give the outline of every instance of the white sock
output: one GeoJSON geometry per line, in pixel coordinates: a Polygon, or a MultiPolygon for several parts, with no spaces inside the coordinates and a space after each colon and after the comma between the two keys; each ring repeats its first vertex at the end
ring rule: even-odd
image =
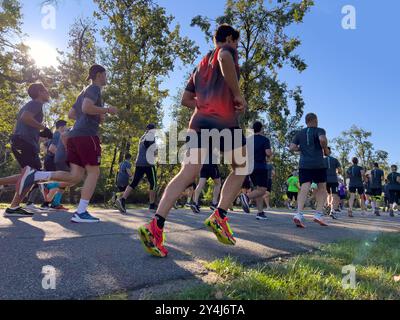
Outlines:
{"type": "Polygon", "coordinates": [[[51,172],[37,171],[34,175],[34,180],[35,182],[40,181],[46,181],[50,180],[51,176],[51,172]]]}
{"type": "Polygon", "coordinates": [[[83,213],[87,211],[87,208],[89,204],[89,200],[85,200],[81,199],[78,206],[77,213],[79,214],[83,213]]]}
{"type": "Polygon", "coordinates": [[[373,202],[371,202],[372,209],[375,210],[376,208],[376,204],[373,200],[373,202]]]}

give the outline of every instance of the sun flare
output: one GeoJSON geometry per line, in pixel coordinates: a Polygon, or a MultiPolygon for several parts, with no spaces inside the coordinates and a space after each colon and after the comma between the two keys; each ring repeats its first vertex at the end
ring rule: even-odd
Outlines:
{"type": "Polygon", "coordinates": [[[30,47],[29,53],[32,58],[35,62],[38,67],[49,67],[53,66],[54,67],[58,65],[57,57],[58,55],[57,50],[46,42],[34,40],[31,40],[26,43],[30,47]]]}

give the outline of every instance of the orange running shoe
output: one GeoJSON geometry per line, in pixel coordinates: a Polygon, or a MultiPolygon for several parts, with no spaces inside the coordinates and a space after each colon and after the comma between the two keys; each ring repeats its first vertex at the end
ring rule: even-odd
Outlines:
{"type": "Polygon", "coordinates": [[[216,236],[219,242],[229,245],[235,245],[236,241],[234,237],[233,238],[233,233],[228,222],[228,218],[227,217],[223,218],[222,219],[220,215],[218,209],[214,211],[214,212],[205,222],[205,224],[216,236]]]}
{"type": "Polygon", "coordinates": [[[168,254],[168,250],[164,246],[164,239],[165,239],[163,230],[157,226],[157,221],[154,217],[151,222],[147,225],[143,226],[139,228],[139,236],[142,243],[145,249],[148,253],[158,257],[166,257],[168,254]]]}

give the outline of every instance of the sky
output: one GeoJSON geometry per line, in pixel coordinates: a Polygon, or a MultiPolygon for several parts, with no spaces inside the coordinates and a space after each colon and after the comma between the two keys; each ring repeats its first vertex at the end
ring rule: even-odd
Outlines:
{"type": "MultiPolygon", "coordinates": [[[[282,70],[279,77],[288,83],[290,87],[301,85],[305,102],[305,112],[316,112],[320,119],[320,126],[326,129],[328,137],[336,137],[343,131],[348,129],[354,124],[372,132],[372,141],[376,149],[382,149],[390,152],[390,162],[400,162],[400,148],[397,147],[398,127],[400,112],[398,101],[400,65],[398,57],[400,45],[398,40],[400,1],[392,0],[371,1],[367,0],[315,0],[315,5],[307,15],[303,23],[290,28],[289,33],[300,38],[302,44],[297,52],[308,64],[307,70],[300,74],[288,68],[282,70]],[[342,8],[346,5],[352,5],[356,10],[356,30],[346,30],[342,28],[342,8]]],[[[56,29],[42,29],[41,0],[22,0],[24,19],[23,30],[29,40],[46,42],[52,48],[66,49],[69,28],[76,17],[90,17],[95,7],[91,0],[62,0],[56,9],[56,29]]],[[[214,18],[223,13],[225,0],[155,0],[158,4],[166,8],[167,12],[175,16],[175,22],[180,24],[182,35],[190,37],[200,46],[201,52],[205,54],[210,47],[200,29],[190,27],[191,18],[197,15],[203,15],[214,18]]],[[[182,67],[178,64],[176,69],[163,84],[163,88],[168,88],[172,97],[185,81],[186,74],[194,66],[182,67]]],[[[166,115],[164,122],[165,126],[171,120],[167,113],[172,99],[166,99],[163,103],[166,115]]]]}

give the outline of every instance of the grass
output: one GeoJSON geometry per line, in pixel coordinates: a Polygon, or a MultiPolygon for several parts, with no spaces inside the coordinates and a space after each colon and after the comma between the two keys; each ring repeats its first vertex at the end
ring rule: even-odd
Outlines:
{"type": "Polygon", "coordinates": [[[351,240],[324,246],[319,251],[309,254],[300,255],[285,261],[259,265],[252,267],[245,267],[230,257],[212,262],[207,264],[206,267],[217,274],[219,279],[215,284],[204,284],[163,298],[169,299],[208,300],[222,299],[237,300],[351,300],[367,300],[400,299],[400,282],[396,282],[393,277],[400,274],[400,234],[385,234],[375,238],[361,241],[351,240]],[[352,289],[344,289],[342,282],[343,276],[341,267],[353,264],[356,269],[356,287],[352,289]]]}

